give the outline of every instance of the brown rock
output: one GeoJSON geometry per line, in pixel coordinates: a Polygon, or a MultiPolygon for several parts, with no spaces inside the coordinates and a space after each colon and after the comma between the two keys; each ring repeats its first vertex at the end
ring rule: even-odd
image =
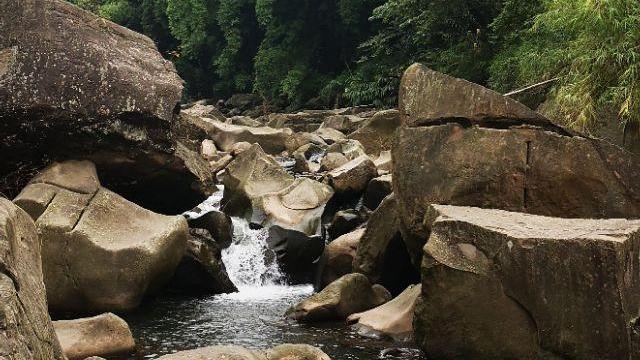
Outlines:
{"type": "Polygon", "coordinates": [[[314,132],[316,134],[322,138],[326,143],[330,145],[343,139],[346,139],[346,136],[341,132],[337,130],[332,128],[327,127],[325,128],[320,128],[314,132]]]}
{"type": "MultiPolygon", "coordinates": [[[[0,143],[0,178],[11,177],[10,182],[31,177],[34,171],[45,166],[43,159],[87,158],[102,166],[122,169],[123,162],[135,163],[137,168],[152,167],[157,175],[159,170],[181,172],[185,169],[174,163],[171,136],[171,129],[175,110],[180,101],[183,85],[172,63],[162,57],[151,39],[108,21],[62,0],[1,0],[0,8],[12,10],[0,12],[0,99],[0,136],[4,141],[0,143]]],[[[126,170],[113,170],[113,177],[130,179],[126,170]]],[[[2,183],[0,191],[14,194],[14,186],[2,183]]],[[[136,180],[149,184],[143,177],[143,171],[135,173],[136,180]]],[[[154,174],[145,174],[152,178],[154,174]]]]}
{"type": "Polygon", "coordinates": [[[135,342],[128,325],[123,319],[111,313],[106,313],[95,317],[71,320],[60,320],[53,323],[57,336],[60,341],[64,353],[70,360],[83,359],[90,356],[100,356],[119,355],[131,353],[135,350],[135,342]]]}
{"type": "Polygon", "coordinates": [[[365,192],[363,199],[363,204],[371,210],[375,210],[386,196],[393,192],[392,185],[392,174],[388,174],[375,178],[370,181],[365,192]]]}
{"type": "Polygon", "coordinates": [[[392,300],[376,308],[360,313],[350,315],[347,319],[347,323],[355,323],[354,327],[360,335],[373,338],[388,337],[401,342],[407,342],[413,340],[413,327],[414,311],[416,303],[421,293],[421,285],[412,285],[392,300]]]}
{"type": "Polygon", "coordinates": [[[420,281],[418,267],[413,266],[409,252],[400,232],[400,221],[396,207],[397,203],[395,196],[391,194],[383,200],[379,207],[371,215],[367,227],[360,241],[353,263],[354,271],[364,274],[373,282],[379,283],[387,288],[394,294],[398,294],[411,284],[420,281]]]}
{"type": "MultiPolygon", "coordinates": [[[[95,311],[130,310],[137,306],[145,294],[154,292],[167,282],[184,254],[188,229],[186,221],[182,216],[163,216],[139,207],[105,188],[97,187],[93,193],[81,193],[70,190],[78,186],[63,187],[40,181],[50,178],[50,174],[68,174],[60,184],[75,184],[74,171],[68,170],[86,167],[79,174],[95,174],[95,168],[91,162],[70,162],[56,163],[46,169],[14,200],[17,205],[25,209],[34,218],[43,249],[43,270],[49,306],[52,311],[91,312],[95,311]]],[[[80,178],[79,183],[85,183],[87,178],[80,178]]],[[[99,184],[96,176],[93,182],[99,184]]]]}
{"type": "Polygon", "coordinates": [[[612,145],[593,139],[576,136],[572,137],[533,128],[516,128],[501,130],[475,127],[467,129],[453,124],[439,126],[410,128],[400,128],[393,152],[393,185],[403,226],[403,236],[417,256],[415,260],[419,264],[419,253],[428,235],[428,229],[423,226],[423,219],[429,204],[436,203],[494,208],[560,217],[605,218],[610,217],[640,217],[640,183],[634,180],[640,176],[640,158],[612,145]]]}
{"type": "Polygon", "coordinates": [[[41,255],[40,243],[32,220],[26,213],[4,198],[0,198],[0,320],[0,358],[20,360],[45,359],[61,360],[65,359],[54,331],[47,309],[46,296],[42,278],[41,255]]]}
{"type": "Polygon", "coordinates": [[[159,360],[258,360],[331,360],[326,354],[319,349],[309,345],[299,344],[283,344],[267,350],[252,351],[238,346],[213,346],[199,349],[183,351],[160,357],[159,360]]]}
{"type": "Polygon", "coordinates": [[[636,357],[638,346],[635,327],[640,307],[640,278],[637,271],[638,265],[637,253],[640,248],[640,222],[620,219],[605,220],[564,219],[478,208],[434,205],[429,208],[427,217],[431,231],[422,264],[422,301],[417,305],[414,326],[417,341],[430,358],[510,358],[529,359],[548,358],[597,359],[602,358],[631,359],[636,357]]]}
{"type": "Polygon", "coordinates": [[[202,295],[203,294],[217,294],[238,292],[237,288],[230,279],[225,266],[222,260],[220,245],[215,241],[207,230],[199,229],[190,229],[187,244],[187,250],[181,261],[175,270],[173,278],[171,282],[168,286],[172,292],[202,295]]]}
{"type": "Polygon", "coordinates": [[[401,116],[398,110],[393,109],[391,110],[386,110],[376,113],[372,118],[368,120],[356,131],[349,135],[349,139],[358,140],[363,146],[367,154],[376,157],[383,151],[387,151],[391,150],[393,138],[396,130],[401,124],[401,116]]]}
{"type": "Polygon", "coordinates": [[[356,273],[345,275],[327,286],[321,291],[304,300],[287,311],[287,316],[301,322],[313,322],[345,319],[349,315],[376,307],[390,300],[391,295],[379,285],[372,286],[366,276],[356,273]]]}
{"type": "Polygon", "coordinates": [[[432,70],[421,64],[417,63],[410,66],[405,72],[402,78],[399,91],[399,109],[402,116],[402,123],[407,126],[437,125],[451,120],[458,121],[466,121],[472,124],[488,125],[494,123],[501,123],[507,126],[511,124],[529,124],[551,128],[558,128],[547,119],[520,103],[491,90],[465,80],[452,77],[432,70]]]}
{"type": "Polygon", "coordinates": [[[354,272],[352,265],[361,238],[366,229],[362,228],[353,231],[347,234],[343,235],[332,241],[326,246],[324,254],[325,263],[322,272],[320,287],[323,288],[344,275],[354,272]]]}
{"type": "Polygon", "coordinates": [[[364,155],[353,160],[335,169],[328,173],[329,184],[335,189],[337,193],[346,194],[358,194],[363,192],[366,188],[370,180],[377,176],[377,171],[373,162],[368,156],[364,155]]]}
{"type": "Polygon", "coordinates": [[[325,171],[330,171],[335,169],[345,164],[350,161],[341,153],[333,152],[325,155],[321,161],[321,165],[320,170],[325,171]]]}
{"type": "Polygon", "coordinates": [[[365,149],[359,141],[350,139],[343,139],[337,141],[329,146],[327,149],[327,153],[340,153],[344,155],[348,160],[353,160],[361,156],[366,155],[365,149]]]}

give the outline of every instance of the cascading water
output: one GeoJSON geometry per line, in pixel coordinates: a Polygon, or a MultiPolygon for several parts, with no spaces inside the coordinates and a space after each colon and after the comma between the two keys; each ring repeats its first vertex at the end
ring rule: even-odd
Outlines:
{"type": "MultiPolygon", "coordinates": [[[[413,354],[405,352],[399,357],[383,355],[382,350],[390,344],[361,338],[342,323],[311,327],[288,320],[283,316],[286,310],[309,295],[313,290],[311,285],[295,286],[287,285],[266,240],[269,232],[265,229],[256,230],[250,228],[246,220],[233,218],[234,238],[232,244],[221,252],[229,276],[239,289],[237,293],[216,295],[205,297],[166,297],[157,299],[126,318],[131,327],[140,350],[138,354],[125,360],[151,359],[180,350],[216,345],[239,345],[254,349],[267,348],[284,343],[302,343],[320,347],[335,360],[362,360],[385,359],[425,360],[416,349],[413,354]]],[[[195,209],[184,214],[187,218],[197,218],[213,210],[219,210],[223,190],[220,186],[219,191],[195,209]]]]}
{"type": "MultiPolygon", "coordinates": [[[[268,229],[252,229],[246,219],[232,218],[233,226],[233,243],[227,248],[222,250],[222,259],[230,279],[238,287],[239,293],[226,295],[233,297],[259,297],[280,296],[286,294],[306,294],[312,291],[312,286],[287,286],[284,276],[275,260],[275,255],[267,243],[268,229]]],[[[223,185],[218,185],[218,191],[193,210],[185,213],[184,216],[195,219],[211,211],[219,211],[224,190],[223,185]]]]}
{"type": "Polygon", "coordinates": [[[267,229],[251,229],[248,222],[244,219],[232,218],[234,229],[234,239],[232,245],[222,251],[222,258],[230,278],[239,289],[241,291],[251,288],[265,286],[282,285],[285,278],[274,259],[275,254],[268,246],[266,241],[268,234],[267,229]]]}

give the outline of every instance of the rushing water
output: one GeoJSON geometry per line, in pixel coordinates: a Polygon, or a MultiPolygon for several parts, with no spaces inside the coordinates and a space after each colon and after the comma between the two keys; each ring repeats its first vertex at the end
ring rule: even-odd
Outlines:
{"type": "MultiPolygon", "coordinates": [[[[342,323],[332,323],[310,326],[286,319],[283,315],[288,308],[311,294],[313,290],[311,285],[291,286],[284,283],[284,277],[274,260],[274,255],[266,243],[267,231],[250,229],[246,221],[234,218],[234,240],[231,246],[222,252],[223,260],[231,279],[240,290],[236,293],[196,298],[176,296],[163,297],[148,301],[136,312],[127,317],[138,345],[138,353],[126,359],[153,359],[172,352],[206,346],[235,344],[253,349],[269,348],[284,343],[306,343],[321,348],[335,360],[354,360],[387,359],[420,360],[425,359],[420,352],[410,347],[399,347],[388,341],[366,339],[359,336],[342,323]]],[[[186,213],[185,216],[196,217],[205,212],[219,208],[221,195],[217,193],[200,206],[200,211],[186,213]]]]}

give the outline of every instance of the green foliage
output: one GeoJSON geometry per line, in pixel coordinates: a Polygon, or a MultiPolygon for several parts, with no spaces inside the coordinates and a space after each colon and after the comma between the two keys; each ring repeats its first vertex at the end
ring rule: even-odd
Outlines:
{"type": "Polygon", "coordinates": [[[509,49],[499,63],[494,64],[495,81],[505,83],[501,78],[514,69],[512,81],[520,85],[558,77],[558,82],[552,94],[557,111],[565,116],[567,124],[587,131],[603,112],[614,107],[623,121],[640,121],[640,26],[640,2],[624,0],[546,0],[544,4],[544,12],[539,15],[519,46],[509,49]]]}
{"type": "Polygon", "coordinates": [[[320,100],[328,106],[355,104],[395,105],[399,78],[407,65],[419,61],[437,70],[489,86],[503,92],[549,79],[559,78],[551,93],[557,111],[565,116],[569,124],[585,129],[606,109],[615,108],[623,121],[640,120],[640,2],[627,0],[72,0],[76,4],[152,37],[166,56],[174,61],[178,70],[187,83],[187,98],[224,97],[236,92],[256,91],[268,103],[281,106],[301,107],[311,99],[320,100]]]}

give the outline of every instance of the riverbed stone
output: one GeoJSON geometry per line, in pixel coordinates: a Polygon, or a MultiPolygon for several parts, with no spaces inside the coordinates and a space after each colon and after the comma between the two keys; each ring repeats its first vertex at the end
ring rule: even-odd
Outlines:
{"type": "Polygon", "coordinates": [[[392,183],[393,178],[391,174],[387,174],[372,179],[367,186],[366,190],[363,197],[363,204],[371,210],[375,210],[380,204],[384,198],[393,192],[392,183]]]}
{"type": "Polygon", "coordinates": [[[201,131],[201,137],[205,137],[211,139],[215,142],[217,148],[223,151],[230,151],[234,144],[240,142],[259,143],[265,152],[272,154],[277,154],[288,149],[287,145],[293,133],[290,129],[285,128],[281,129],[277,129],[263,126],[259,127],[246,126],[230,124],[214,119],[203,117],[199,117],[186,114],[181,114],[179,121],[184,125],[181,126],[195,128],[201,131]]]}
{"type": "Polygon", "coordinates": [[[166,216],[154,213],[139,206],[100,186],[93,163],[86,161],[68,161],[63,163],[55,163],[36,176],[33,180],[14,201],[19,206],[27,210],[35,222],[42,245],[44,282],[46,287],[50,311],[88,312],[133,310],[139,304],[145,294],[156,292],[169,280],[185,251],[188,228],[186,220],[181,216],[166,216]],[[78,177],[74,174],[92,174],[92,188],[82,188],[73,184],[87,184],[87,177],[78,177]],[[61,181],[51,182],[52,174],[65,174],[61,181]],[[89,193],[79,192],[74,190],[93,190],[89,193]],[[76,173],[77,168],[85,169],[76,173]]]}
{"type": "Polygon", "coordinates": [[[297,284],[310,283],[317,266],[318,260],[322,255],[325,247],[324,239],[319,235],[310,235],[303,232],[277,225],[269,226],[268,235],[266,240],[269,246],[275,253],[277,262],[282,270],[287,276],[290,283],[297,284]]]}
{"type": "Polygon", "coordinates": [[[383,151],[387,151],[391,150],[393,138],[396,130],[401,124],[401,115],[399,111],[395,109],[391,109],[378,112],[373,117],[369,119],[357,130],[349,135],[349,139],[357,140],[363,145],[365,152],[373,157],[377,157],[383,151]]]}
{"type": "Polygon", "coordinates": [[[351,273],[343,276],[327,286],[321,291],[313,295],[299,303],[287,311],[287,316],[301,322],[314,322],[338,320],[346,319],[351,314],[364,311],[378,306],[390,300],[391,296],[388,291],[379,285],[372,285],[366,276],[358,273],[351,273]]]}
{"type": "Polygon", "coordinates": [[[350,161],[367,154],[366,151],[360,142],[356,140],[350,139],[341,139],[330,145],[327,149],[327,154],[332,153],[339,153],[343,155],[350,161]]]}
{"type": "Polygon", "coordinates": [[[316,134],[322,138],[328,145],[330,145],[346,138],[347,137],[343,133],[338,130],[332,128],[326,127],[324,128],[320,128],[314,132],[316,134]]]}
{"type": "Polygon", "coordinates": [[[28,214],[4,198],[0,196],[0,320],[0,359],[21,360],[45,359],[60,360],[65,359],[48,313],[45,290],[42,277],[41,248],[35,225],[28,214]]]}
{"type": "Polygon", "coordinates": [[[332,197],[334,193],[333,188],[314,180],[306,178],[298,178],[289,186],[277,192],[266,194],[261,198],[261,209],[264,219],[260,224],[266,227],[278,225],[284,228],[290,229],[302,232],[308,235],[319,235],[321,231],[321,217],[327,203],[332,197]]]}
{"type": "Polygon", "coordinates": [[[322,171],[330,171],[335,169],[345,164],[349,161],[344,154],[336,152],[330,152],[325,155],[321,160],[320,169],[322,171]]]}
{"type": "Polygon", "coordinates": [[[372,160],[368,156],[363,155],[333,170],[328,173],[329,184],[335,189],[337,193],[344,194],[349,194],[353,195],[362,193],[366,188],[370,180],[377,176],[377,170],[372,160]]]}
{"type": "Polygon", "coordinates": [[[294,180],[293,176],[289,174],[270,156],[266,154],[258,144],[254,144],[251,148],[241,153],[227,166],[223,180],[225,191],[223,200],[224,211],[232,216],[238,216],[250,219],[255,215],[258,219],[261,215],[253,210],[258,207],[259,201],[264,194],[278,192],[293,184],[294,180]]]}
{"type": "Polygon", "coordinates": [[[266,360],[331,360],[328,355],[318,348],[304,344],[284,344],[265,351],[266,360]]]}
{"type": "Polygon", "coordinates": [[[214,346],[191,350],[182,351],[172,354],[162,356],[158,360],[331,360],[330,357],[321,350],[315,347],[304,344],[283,344],[267,350],[251,350],[238,346],[214,346]]]}
{"type": "Polygon", "coordinates": [[[320,287],[323,288],[342,276],[353,272],[353,268],[352,264],[361,238],[365,231],[365,228],[361,228],[341,236],[330,242],[326,247],[323,255],[324,261],[322,271],[320,287]]]}
{"type": "Polygon", "coordinates": [[[511,124],[528,124],[552,128],[556,127],[546,118],[517,101],[477,84],[432,70],[420,63],[415,63],[406,69],[401,80],[399,91],[399,111],[403,125],[411,127],[440,124],[452,120],[463,120],[475,125],[485,125],[493,123],[501,123],[507,126],[511,124]]]}
{"type": "Polygon", "coordinates": [[[531,359],[547,356],[554,358],[591,359],[604,358],[631,359],[637,357],[638,341],[636,326],[640,305],[640,278],[638,274],[640,245],[640,221],[619,219],[564,219],[497,210],[443,205],[430,205],[426,221],[430,224],[431,234],[424,248],[421,301],[417,304],[414,325],[417,342],[430,358],[508,358],[531,359]]]}
{"type": "Polygon", "coordinates": [[[396,341],[403,342],[408,342],[413,340],[413,326],[414,312],[417,301],[421,293],[421,284],[416,285],[411,285],[399,295],[390,301],[376,308],[360,313],[352,314],[347,318],[347,322],[353,324],[353,328],[361,335],[366,337],[379,338],[389,337],[396,341]]]}
{"type": "Polygon", "coordinates": [[[111,313],[105,313],[94,317],[70,320],[59,320],[53,322],[57,337],[60,341],[64,354],[71,360],[80,360],[92,356],[125,355],[135,351],[135,341],[127,323],[121,318],[111,313]]]}
{"type": "Polygon", "coordinates": [[[230,279],[225,266],[222,260],[221,248],[208,231],[203,229],[190,229],[187,244],[187,250],[175,271],[171,282],[168,287],[170,291],[182,294],[186,293],[200,295],[209,294],[220,294],[238,292],[237,288],[230,279]]]}

